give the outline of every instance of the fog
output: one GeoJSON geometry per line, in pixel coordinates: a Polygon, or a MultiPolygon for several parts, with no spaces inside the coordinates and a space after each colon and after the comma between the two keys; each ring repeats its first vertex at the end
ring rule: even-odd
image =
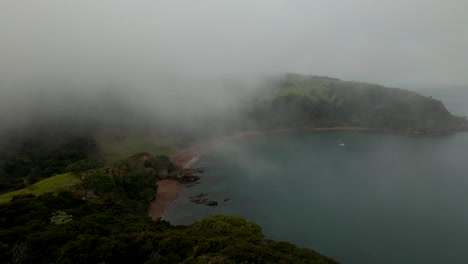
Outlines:
{"type": "Polygon", "coordinates": [[[269,133],[217,146],[201,157],[196,166],[207,166],[200,184],[184,189],[165,214],[165,219],[174,224],[190,224],[208,215],[219,214],[241,215],[260,224],[267,238],[290,241],[300,246],[311,248],[344,263],[456,263],[466,258],[468,254],[464,248],[468,229],[466,202],[468,183],[466,158],[467,154],[468,134],[462,133],[446,137],[402,137],[385,134],[369,134],[349,132],[305,133],[298,132],[281,134],[269,133]],[[220,201],[220,206],[211,208],[190,202],[190,198],[202,192],[208,194],[208,198],[220,201]],[[340,147],[341,138],[346,145],[340,147]],[[221,202],[227,197],[231,199],[227,202],[221,202]]]}
{"type": "Polygon", "coordinates": [[[454,86],[463,87],[468,84],[468,76],[465,71],[468,60],[467,2],[462,0],[439,1],[435,0],[389,1],[352,0],[348,1],[321,0],[285,1],[273,0],[241,1],[130,1],[112,0],[90,1],[45,0],[41,1],[14,1],[0,0],[0,117],[3,128],[53,116],[71,116],[83,119],[101,117],[112,120],[121,111],[152,120],[162,120],[171,124],[192,127],[214,113],[219,116],[236,112],[255,89],[267,85],[265,78],[288,72],[329,76],[347,80],[356,80],[403,88],[426,87],[441,89],[454,86]]]}

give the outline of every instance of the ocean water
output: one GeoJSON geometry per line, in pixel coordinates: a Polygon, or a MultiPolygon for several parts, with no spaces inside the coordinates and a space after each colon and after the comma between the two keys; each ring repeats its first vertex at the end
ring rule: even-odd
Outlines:
{"type": "MultiPolygon", "coordinates": [[[[272,239],[288,241],[303,247],[311,248],[344,263],[465,263],[468,259],[468,133],[439,137],[406,137],[390,135],[346,132],[322,132],[318,133],[293,133],[269,134],[217,146],[211,151],[200,158],[194,167],[206,167],[200,183],[192,187],[183,189],[178,200],[167,209],[164,218],[175,224],[189,224],[205,216],[219,213],[242,216],[261,225],[266,236],[272,239]],[[188,198],[202,192],[208,194],[207,198],[220,201],[219,206],[213,207],[191,203],[188,198]],[[343,147],[339,146],[340,141],[347,145],[343,147]]],[[[459,103],[458,110],[463,110],[463,104],[459,103]]]]}
{"type": "Polygon", "coordinates": [[[198,186],[182,189],[179,200],[166,210],[165,218],[175,224],[189,224],[205,216],[218,213],[240,215],[261,225],[266,237],[293,242],[301,246],[311,248],[345,263],[460,263],[468,259],[468,161],[468,133],[436,138],[413,138],[388,135],[345,132],[325,132],[312,134],[298,133],[265,135],[240,142],[218,146],[200,159],[196,166],[207,167],[198,186]],[[220,206],[212,207],[191,203],[188,198],[201,192],[208,193],[208,198],[220,201],[220,206]],[[347,146],[339,147],[340,138],[347,146]]]}

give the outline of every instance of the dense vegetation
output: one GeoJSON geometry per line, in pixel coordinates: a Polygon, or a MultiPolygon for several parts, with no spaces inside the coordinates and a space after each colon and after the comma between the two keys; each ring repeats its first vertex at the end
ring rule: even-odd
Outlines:
{"type": "Polygon", "coordinates": [[[112,197],[101,201],[86,201],[70,192],[62,192],[56,195],[46,194],[37,197],[30,195],[16,197],[9,203],[0,206],[0,262],[5,263],[181,263],[335,263],[334,261],[310,250],[298,248],[286,242],[275,242],[264,238],[259,226],[240,217],[219,215],[206,218],[189,226],[172,226],[166,221],[151,221],[146,215],[135,213],[132,209],[112,197]]]}
{"type": "Polygon", "coordinates": [[[405,90],[396,88],[387,88],[379,85],[357,82],[348,82],[326,77],[308,76],[289,74],[276,83],[275,88],[268,90],[249,113],[251,118],[265,127],[270,128],[312,127],[317,126],[327,127],[340,126],[350,126],[386,129],[413,134],[437,134],[468,129],[468,123],[464,118],[452,116],[440,101],[405,90]]]}
{"type": "Polygon", "coordinates": [[[83,135],[79,136],[70,134],[52,134],[38,133],[35,130],[31,135],[9,138],[9,142],[0,147],[0,192],[21,189],[51,176],[68,172],[78,169],[82,171],[103,166],[103,161],[96,143],[92,136],[88,135],[83,135]]]}
{"type": "Polygon", "coordinates": [[[136,212],[141,213],[146,213],[150,202],[155,198],[157,189],[156,180],[162,174],[168,173],[173,166],[167,167],[166,164],[169,158],[161,156],[165,158],[157,158],[152,156],[148,153],[140,153],[116,163],[111,166],[107,166],[97,169],[92,169],[82,173],[82,184],[85,190],[84,197],[91,200],[116,199],[126,205],[136,212]]]}

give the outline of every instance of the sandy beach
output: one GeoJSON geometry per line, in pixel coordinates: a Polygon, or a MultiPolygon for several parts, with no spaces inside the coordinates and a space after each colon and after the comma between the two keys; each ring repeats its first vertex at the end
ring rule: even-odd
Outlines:
{"type": "Polygon", "coordinates": [[[178,198],[178,192],[180,187],[178,181],[169,179],[166,179],[157,181],[158,187],[156,198],[150,205],[149,212],[148,210],[148,215],[154,220],[162,219],[165,209],[174,201],[178,198]]]}

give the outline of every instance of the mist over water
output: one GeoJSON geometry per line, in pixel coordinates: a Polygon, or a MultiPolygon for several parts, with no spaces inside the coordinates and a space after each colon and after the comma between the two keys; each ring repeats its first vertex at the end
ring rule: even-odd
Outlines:
{"type": "MultiPolygon", "coordinates": [[[[241,215],[262,225],[266,237],[293,242],[304,247],[308,247],[346,263],[459,263],[468,258],[465,247],[468,242],[468,173],[468,133],[439,137],[406,137],[390,135],[346,132],[324,132],[320,133],[290,133],[268,134],[230,144],[219,145],[202,157],[195,165],[207,168],[199,185],[183,189],[179,199],[166,211],[165,218],[176,224],[189,224],[205,216],[218,213],[241,215]],[[188,197],[207,192],[208,198],[220,201],[220,206],[214,208],[191,203],[188,197]],[[346,147],[338,146],[341,140],[346,147]],[[232,199],[224,203],[225,198],[232,199]]],[[[427,94],[443,101],[451,113],[468,116],[467,99],[467,90],[458,88],[424,89],[427,94]]]]}
{"type": "Polygon", "coordinates": [[[345,263],[456,263],[468,258],[468,253],[464,249],[468,240],[468,183],[466,158],[468,154],[468,133],[445,137],[429,138],[414,138],[377,134],[367,134],[347,132],[327,132],[314,134],[296,133],[267,135],[237,143],[220,146],[204,157],[195,165],[207,167],[200,184],[182,191],[180,199],[167,210],[165,217],[174,224],[188,224],[204,216],[217,213],[241,215],[261,225],[267,237],[292,242],[304,247],[309,247],[345,263]],[[190,203],[188,198],[201,192],[208,193],[208,198],[220,201],[220,206],[215,208],[190,203]],[[338,146],[341,138],[347,145],[343,147],[338,146]],[[222,201],[226,198],[232,198],[227,202],[222,201]]]}

